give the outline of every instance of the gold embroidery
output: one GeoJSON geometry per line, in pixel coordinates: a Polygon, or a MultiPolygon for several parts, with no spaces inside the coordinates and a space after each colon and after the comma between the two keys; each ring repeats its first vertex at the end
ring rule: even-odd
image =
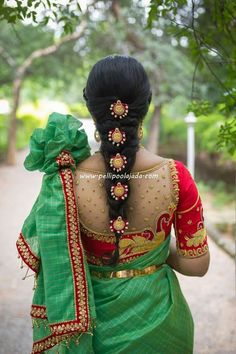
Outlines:
{"type": "Polygon", "coordinates": [[[115,243],[115,236],[113,235],[104,234],[98,233],[93,231],[87,227],[86,227],[80,222],[81,228],[81,232],[83,232],[87,237],[104,242],[109,243],[115,243]]]}
{"type": "Polygon", "coordinates": [[[19,254],[26,265],[30,268],[35,272],[37,273],[39,268],[40,261],[38,257],[33,253],[25,239],[23,235],[21,233],[20,235],[16,243],[16,244],[19,254]]]}
{"type": "Polygon", "coordinates": [[[74,336],[68,335],[64,335],[60,336],[50,335],[46,337],[39,341],[34,342],[33,344],[33,348],[31,354],[39,354],[53,347],[63,341],[68,344],[70,342],[68,341],[73,341],[78,344],[79,342],[79,338],[80,338],[82,334],[80,333],[81,334],[73,335],[74,336]]]}
{"type": "Polygon", "coordinates": [[[63,188],[66,208],[66,217],[68,244],[73,276],[74,288],[75,315],[77,320],[73,321],[66,321],[61,323],[49,324],[53,334],[67,334],[65,333],[78,330],[83,331],[87,331],[89,326],[88,294],[88,290],[86,284],[86,278],[83,260],[84,256],[80,232],[76,200],[73,187],[73,176],[70,169],[65,169],[60,171],[60,175],[63,188]]]}
{"type": "Polygon", "coordinates": [[[179,247],[185,247],[182,242],[180,244],[177,239],[177,250],[178,254],[182,256],[191,258],[198,257],[204,254],[208,251],[207,237],[207,233],[205,228],[202,228],[193,234],[192,237],[185,236],[186,244],[187,247],[196,247],[192,249],[183,249],[179,247]]]}
{"type": "Polygon", "coordinates": [[[162,231],[155,233],[154,238],[154,239],[150,240],[146,239],[143,235],[134,235],[131,239],[129,238],[124,238],[120,240],[120,259],[127,256],[131,254],[134,255],[141,252],[146,252],[153,249],[158,246],[163,242],[165,238],[165,234],[164,231],[162,231]]]}
{"type": "Polygon", "coordinates": [[[42,305],[36,305],[32,304],[31,308],[31,312],[30,313],[31,317],[36,318],[47,319],[46,311],[46,307],[42,305]]]}
{"type": "MultiPolygon", "coordinates": [[[[108,243],[115,243],[115,235],[110,233],[109,234],[104,232],[104,234],[100,233],[97,232],[84,225],[80,219],[80,228],[83,233],[87,236],[96,240],[108,243]]],[[[144,229],[133,232],[130,231],[128,234],[125,234],[121,236],[121,239],[131,235],[140,234],[148,230],[149,230],[153,233],[154,232],[146,227],[144,229]]]]}
{"type": "Polygon", "coordinates": [[[187,240],[186,244],[188,247],[192,247],[192,246],[196,247],[203,243],[205,240],[207,236],[206,229],[204,228],[199,230],[190,237],[185,236],[186,242],[187,240]]]}
{"type": "Polygon", "coordinates": [[[84,322],[83,324],[83,322],[85,317],[82,312],[83,317],[81,319],[82,322],[80,323],[73,321],[63,322],[59,324],[55,324],[51,325],[50,323],[50,327],[52,331],[55,335],[66,334],[72,332],[79,331],[83,331],[84,322]]]}
{"type": "Polygon", "coordinates": [[[187,258],[192,258],[201,256],[208,252],[208,248],[209,249],[207,244],[206,244],[203,246],[199,247],[195,249],[191,249],[189,250],[177,248],[178,254],[187,258]]]}
{"type": "Polygon", "coordinates": [[[179,202],[179,186],[178,182],[179,182],[178,172],[175,163],[176,162],[172,159],[169,160],[170,172],[171,177],[173,190],[174,200],[175,207],[172,211],[174,212],[176,209],[179,202]]]}

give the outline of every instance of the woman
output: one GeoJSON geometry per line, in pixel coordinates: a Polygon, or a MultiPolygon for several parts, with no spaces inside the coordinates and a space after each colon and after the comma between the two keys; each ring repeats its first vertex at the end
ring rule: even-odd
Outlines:
{"type": "Polygon", "coordinates": [[[56,114],[51,116],[45,131],[39,130],[32,136],[30,153],[24,165],[30,170],[37,169],[46,172],[41,192],[23,228],[17,243],[18,251],[25,262],[38,275],[31,313],[34,325],[34,343],[32,353],[73,353],[120,354],[124,353],[173,354],[193,354],[193,319],[173,269],[183,274],[191,276],[202,276],[208,271],[209,255],[201,202],[196,185],[186,167],[179,161],[164,158],[151,153],[141,146],[142,124],[151,100],[151,91],[147,76],[141,64],[131,57],[114,55],[105,58],[96,63],[90,72],[84,92],[86,103],[96,125],[95,139],[101,141],[100,150],[90,156],[85,134],[73,117],[56,114]],[[172,224],[175,230],[176,240],[171,235],[172,224]]]}

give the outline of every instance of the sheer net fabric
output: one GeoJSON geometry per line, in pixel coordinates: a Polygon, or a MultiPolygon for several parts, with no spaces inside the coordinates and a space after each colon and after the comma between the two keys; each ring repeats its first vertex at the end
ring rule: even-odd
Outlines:
{"type": "MultiPolygon", "coordinates": [[[[170,233],[173,215],[178,203],[178,188],[176,181],[177,170],[173,160],[168,159],[164,159],[159,163],[148,170],[138,171],[133,171],[130,175],[130,186],[131,192],[127,204],[129,228],[121,237],[120,244],[120,260],[129,259],[144,253],[159,245],[165,238],[170,233]]],[[[106,196],[103,184],[105,179],[105,174],[101,171],[88,170],[78,168],[76,172],[76,192],[78,200],[78,208],[82,235],[85,245],[85,249],[90,255],[101,256],[105,252],[111,252],[115,239],[109,228],[108,203],[107,205],[106,196]]]]}

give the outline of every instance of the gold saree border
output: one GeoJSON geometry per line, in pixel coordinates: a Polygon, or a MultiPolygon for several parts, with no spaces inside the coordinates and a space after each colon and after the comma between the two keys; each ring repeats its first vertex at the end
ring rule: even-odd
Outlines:
{"type": "Polygon", "coordinates": [[[38,305],[32,304],[31,306],[31,310],[30,314],[32,318],[45,319],[47,319],[46,308],[46,306],[42,305],[38,305]]]}
{"type": "MultiPolygon", "coordinates": [[[[67,341],[71,339],[72,338],[68,335],[57,336],[53,334],[50,335],[46,337],[41,340],[34,342],[31,354],[39,354],[45,351],[50,349],[56,345],[63,341],[67,341]]],[[[79,340],[77,339],[76,341],[78,345],[79,344],[79,340]]],[[[79,337],[81,335],[80,333],[79,337]]]]}
{"type": "Polygon", "coordinates": [[[74,189],[72,172],[68,167],[59,171],[61,181],[65,200],[66,218],[67,231],[68,247],[72,271],[73,276],[74,290],[75,316],[75,320],[67,321],[51,324],[49,325],[53,335],[65,335],[76,331],[85,332],[89,331],[90,324],[88,300],[88,293],[84,263],[84,257],[79,226],[79,220],[74,189]]]}
{"type": "Polygon", "coordinates": [[[39,269],[40,259],[35,255],[26,241],[25,238],[21,232],[20,234],[17,241],[16,242],[16,246],[19,254],[21,258],[24,262],[30,269],[36,273],[37,273],[39,269]]]}

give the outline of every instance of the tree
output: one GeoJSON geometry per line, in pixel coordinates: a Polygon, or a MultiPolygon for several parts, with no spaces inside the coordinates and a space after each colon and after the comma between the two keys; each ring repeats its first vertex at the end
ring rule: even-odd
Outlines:
{"type": "Polygon", "coordinates": [[[51,0],[27,0],[27,2],[22,0],[8,1],[0,0],[0,21],[6,20],[10,24],[15,24],[21,21],[26,20],[30,20],[31,22],[45,26],[50,22],[57,24],[62,24],[63,29],[65,33],[72,33],[80,19],[81,11],[79,1],[72,0],[68,0],[61,3],[57,1],[51,0]]]}
{"type": "MultiPolygon", "coordinates": [[[[187,0],[176,1],[174,0],[151,0],[151,5],[148,20],[148,29],[158,28],[161,23],[165,22],[165,31],[176,40],[184,39],[187,44],[185,49],[187,54],[195,64],[195,68],[192,83],[192,98],[194,105],[198,100],[201,105],[202,96],[197,92],[196,78],[205,74],[210,81],[214,94],[209,91],[208,100],[214,105],[219,102],[226,116],[235,115],[236,105],[236,78],[235,74],[236,64],[236,2],[229,0],[191,0],[190,4],[187,0]]],[[[225,146],[231,154],[234,152],[236,147],[236,118],[227,122],[220,128],[218,145],[222,147],[225,146]]]]}
{"type": "Polygon", "coordinates": [[[79,39],[84,32],[86,26],[86,22],[82,21],[76,31],[61,38],[54,43],[50,45],[40,48],[34,50],[29,54],[17,65],[14,60],[2,47],[2,56],[8,57],[8,64],[15,69],[11,71],[13,91],[12,109],[10,115],[9,127],[8,138],[7,159],[7,163],[11,165],[15,163],[15,149],[16,141],[17,119],[16,115],[20,100],[20,96],[23,83],[26,77],[31,75],[30,69],[36,60],[48,56],[57,52],[61,46],[66,44],[72,41],[79,39]],[[10,62],[10,58],[12,59],[10,62]]]}

